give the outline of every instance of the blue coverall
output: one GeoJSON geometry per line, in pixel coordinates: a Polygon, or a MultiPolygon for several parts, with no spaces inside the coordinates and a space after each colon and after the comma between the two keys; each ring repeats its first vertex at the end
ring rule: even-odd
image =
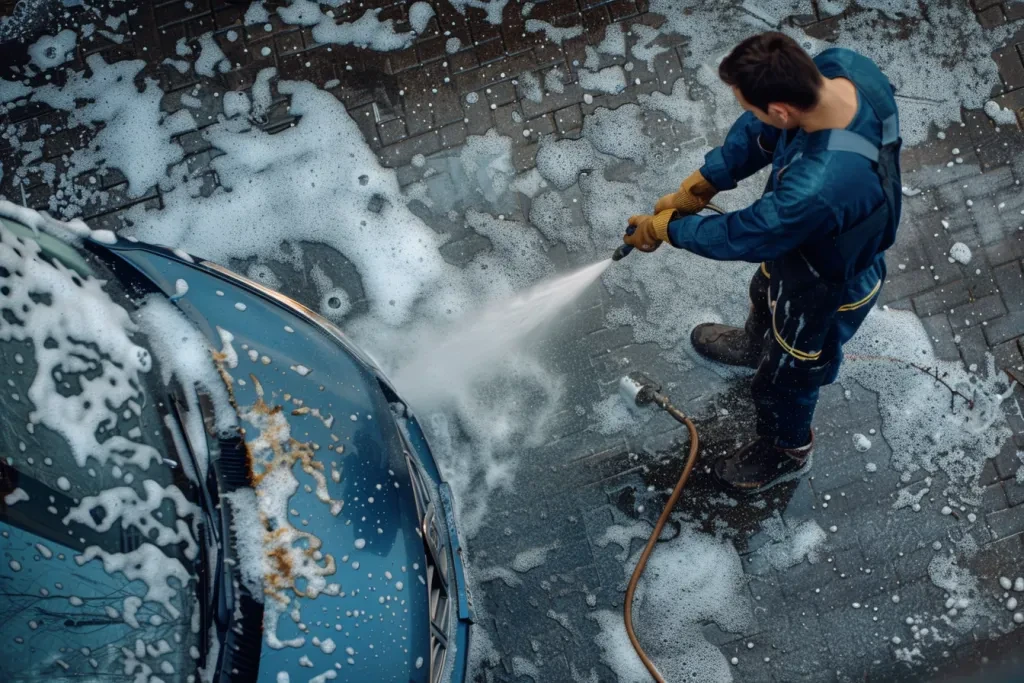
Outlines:
{"type": "Polygon", "coordinates": [[[727,190],[770,163],[773,171],[761,198],[743,210],[712,216],[682,216],[669,222],[668,239],[675,246],[712,259],[761,263],[750,284],[751,312],[745,329],[759,340],[767,337],[766,347],[752,384],[759,436],[774,437],[780,447],[798,447],[806,445],[820,386],[835,381],[843,357],[842,345],[854,335],[876,299],[886,274],[884,252],[894,240],[901,209],[898,120],[891,83],[871,60],[847,49],[833,48],[813,59],[824,77],[849,79],[857,88],[857,114],[845,131],[824,130],[808,134],[801,129],[782,131],[760,122],[750,111],[743,114],[731,128],[723,145],[708,153],[700,173],[719,191],[727,190]]]}

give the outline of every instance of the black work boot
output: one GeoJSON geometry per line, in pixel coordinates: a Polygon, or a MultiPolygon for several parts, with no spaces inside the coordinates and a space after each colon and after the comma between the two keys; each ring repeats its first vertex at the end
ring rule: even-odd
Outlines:
{"type": "Polygon", "coordinates": [[[691,333],[691,342],[695,350],[704,357],[729,365],[757,368],[762,354],[764,334],[757,337],[750,335],[746,329],[714,323],[703,323],[695,327],[691,333]]]}
{"type": "Polygon", "coordinates": [[[735,492],[756,493],[803,474],[810,466],[809,458],[813,448],[813,431],[811,431],[809,441],[805,446],[798,448],[785,448],[777,446],[773,437],[760,437],[742,447],[732,454],[715,462],[713,466],[713,473],[718,482],[726,488],[735,492]]]}

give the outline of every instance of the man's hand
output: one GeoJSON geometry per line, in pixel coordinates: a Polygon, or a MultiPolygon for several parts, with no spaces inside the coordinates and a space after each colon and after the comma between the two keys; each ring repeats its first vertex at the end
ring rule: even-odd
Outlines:
{"type": "Polygon", "coordinates": [[[704,178],[700,171],[696,171],[682,182],[679,191],[661,197],[656,204],[654,210],[656,214],[671,209],[684,214],[694,214],[704,209],[711,200],[717,193],[716,189],[704,178]]]}
{"type": "Polygon", "coordinates": [[[664,241],[668,241],[668,223],[675,214],[675,210],[668,210],[660,213],[656,216],[646,215],[634,215],[628,220],[629,226],[623,239],[625,243],[645,252],[654,252],[664,241]]]}

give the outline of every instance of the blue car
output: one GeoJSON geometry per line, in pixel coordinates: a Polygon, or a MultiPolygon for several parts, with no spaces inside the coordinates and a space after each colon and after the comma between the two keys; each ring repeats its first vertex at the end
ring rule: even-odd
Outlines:
{"type": "Polygon", "coordinates": [[[6,202],[0,202],[0,651],[0,680],[268,681],[431,682],[464,681],[472,617],[453,503],[416,419],[375,363],[326,319],[293,300],[222,267],[181,252],[90,230],[79,222],[63,223],[6,202]]]}

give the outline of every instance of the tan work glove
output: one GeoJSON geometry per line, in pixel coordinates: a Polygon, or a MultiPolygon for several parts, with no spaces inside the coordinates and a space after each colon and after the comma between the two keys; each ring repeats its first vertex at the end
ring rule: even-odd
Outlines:
{"type": "Polygon", "coordinates": [[[624,242],[644,252],[653,252],[664,242],[668,242],[668,224],[675,214],[675,210],[670,209],[662,212],[656,216],[646,215],[633,215],[628,222],[630,227],[624,236],[624,242]]]}
{"type": "Polygon", "coordinates": [[[696,171],[682,182],[679,191],[661,197],[655,205],[654,213],[658,214],[663,211],[673,209],[684,214],[695,214],[704,209],[711,200],[717,193],[716,189],[707,181],[699,171],[696,171]]]}

